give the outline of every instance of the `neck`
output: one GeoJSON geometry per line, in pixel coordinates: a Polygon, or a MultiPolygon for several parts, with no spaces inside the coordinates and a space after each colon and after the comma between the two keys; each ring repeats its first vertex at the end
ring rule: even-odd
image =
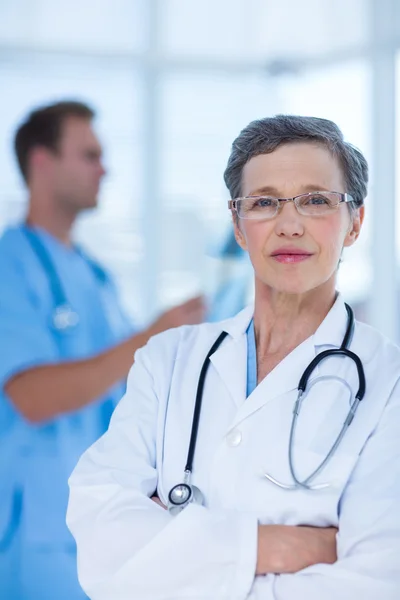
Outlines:
{"type": "Polygon", "coordinates": [[[43,229],[67,246],[71,246],[71,233],[76,217],[76,213],[68,213],[59,207],[56,207],[54,202],[50,202],[44,203],[41,197],[41,202],[37,202],[35,198],[31,195],[29,203],[29,207],[26,219],[27,225],[34,227],[39,227],[43,229]]]}
{"type": "Polygon", "coordinates": [[[304,295],[278,293],[268,288],[256,281],[254,324],[257,346],[257,353],[260,357],[289,352],[309,337],[314,334],[334,304],[336,295],[334,278],[322,286],[304,295]]]}

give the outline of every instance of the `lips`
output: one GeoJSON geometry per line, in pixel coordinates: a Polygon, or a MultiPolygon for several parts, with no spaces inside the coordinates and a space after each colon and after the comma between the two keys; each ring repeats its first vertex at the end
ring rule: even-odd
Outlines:
{"type": "Polygon", "coordinates": [[[271,257],[278,262],[288,264],[293,264],[301,262],[309,259],[313,254],[303,249],[297,248],[283,247],[276,250],[271,253],[271,257]]]}

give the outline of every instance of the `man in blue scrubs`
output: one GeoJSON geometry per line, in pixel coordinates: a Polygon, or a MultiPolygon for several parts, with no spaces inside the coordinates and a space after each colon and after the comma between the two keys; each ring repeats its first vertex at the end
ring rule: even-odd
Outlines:
{"type": "Polygon", "coordinates": [[[99,188],[104,172],[101,147],[92,127],[93,111],[83,103],[63,102],[33,111],[17,132],[15,146],[19,167],[29,189],[29,205],[25,222],[6,231],[0,241],[0,595],[5,600],[81,600],[85,597],[77,582],[75,544],[65,524],[68,488],[67,480],[81,453],[106,430],[113,408],[123,394],[125,378],[133,361],[134,352],[154,334],[174,326],[202,321],[204,313],[203,301],[196,298],[165,313],[146,331],[136,334],[121,310],[112,280],[106,271],[72,242],[71,231],[77,216],[84,210],[96,207],[99,188]]]}

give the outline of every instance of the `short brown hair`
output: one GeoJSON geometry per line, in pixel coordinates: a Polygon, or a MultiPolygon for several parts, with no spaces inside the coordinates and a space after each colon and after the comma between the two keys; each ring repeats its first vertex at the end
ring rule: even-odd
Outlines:
{"type": "Polygon", "coordinates": [[[83,102],[72,101],[64,101],[38,108],[31,112],[23,123],[21,124],[16,132],[14,143],[14,147],[19,167],[24,180],[27,181],[28,177],[28,166],[30,154],[34,147],[42,146],[52,151],[57,152],[63,124],[70,117],[76,117],[90,120],[94,118],[95,114],[94,110],[83,102]]]}

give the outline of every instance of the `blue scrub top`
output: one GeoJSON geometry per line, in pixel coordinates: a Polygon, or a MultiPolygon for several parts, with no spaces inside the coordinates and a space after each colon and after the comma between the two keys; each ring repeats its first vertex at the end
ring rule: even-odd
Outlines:
{"type": "Polygon", "coordinates": [[[253,392],[257,385],[257,367],[256,346],[254,326],[254,320],[252,319],[247,330],[247,397],[253,392]]]}
{"type": "Polygon", "coordinates": [[[10,377],[29,368],[71,360],[86,359],[108,349],[133,333],[133,329],[120,307],[114,284],[107,274],[101,279],[91,263],[76,249],[66,247],[49,234],[40,229],[34,230],[50,256],[69,302],[80,317],[79,326],[62,334],[53,328],[51,321],[55,305],[48,276],[28,240],[22,225],[6,231],[0,240],[0,493],[0,550],[6,547],[16,521],[25,543],[44,548],[73,546],[74,542],[65,524],[68,490],[67,480],[81,454],[106,430],[113,409],[125,391],[125,382],[121,382],[95,402],[80,410],[39,425],[28,424],[16,410],[4,392],[4,385],[10,377]]]}

